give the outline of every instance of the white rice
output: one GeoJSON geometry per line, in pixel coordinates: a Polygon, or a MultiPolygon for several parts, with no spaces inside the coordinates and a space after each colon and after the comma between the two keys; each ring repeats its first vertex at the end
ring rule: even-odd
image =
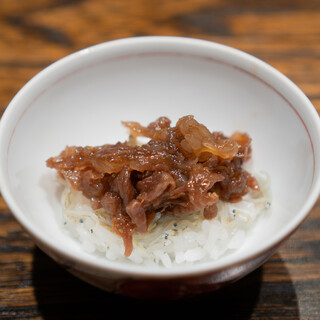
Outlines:
{"type": "Polygon", "coordinates": [[[177,265],[197,263],[216,259],[237,249],[244,243],[248,232],[255,220],[271,206],[269,178],[266,173],[261,172],[255,175],[260,185],[261,192],[251,192],[245,196],[241,202],[234,203],[218,202],[218,212],[217,217],[211,220],[202,219],[204,215],[200,212],[181,218],[174,217],[157,213],[146,234],[134,233],[133,238],[134,249],[129,257],[124,257],[124,245],[121,237],[111,230],[111,222],[106,220],[99,210],[93,211],[88,200],[80,193],[67,186],[62,196],[63,213],[62,213],[64,226],[69,233],[79,241],[84,251],[105,256],[108,260],[121,261],[155,267],[172,267],[177,265]]]}

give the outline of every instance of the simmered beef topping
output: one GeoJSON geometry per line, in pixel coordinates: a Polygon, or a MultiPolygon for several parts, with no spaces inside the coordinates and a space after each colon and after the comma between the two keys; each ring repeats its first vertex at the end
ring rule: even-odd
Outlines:
{"type": "Polygon", "coordinates": [[[136,122],[126,122],[122,123],[130,130],[131,139],[127,142],[119,142],[113,145],[108,144],[96,147],[67,147],[57,157],[53,157],[47,160],[48,167],[56,169],[62,177],[68,181],[74,189],[82,192],[84,196],[90,199],[93,209],[103,208],[113,221],[113,230],[123,237],[125,248],[125,255],[129,256],[132,251],[132,232],[147,232],[148,225],[156,212],[181,216],[202,210],[205,219],[213,219],[217,213],[216,203],[220,199],[224,201],[238,201],[251,189],[258,188],[256,181],[248,172],[243,169],[243,165],[251,156],[251,140],[247,134],[238,132],[228,138],[219,132],[210,132],[206,127],[195,120],[193,116],[186,116],[179,119],[176,125],[172,127],[169,118],[162,117],[145,127],[136,122]],[[143,145],[135,144],[136,138],[140,136],[150,138],[149,142],[143,145]]]}

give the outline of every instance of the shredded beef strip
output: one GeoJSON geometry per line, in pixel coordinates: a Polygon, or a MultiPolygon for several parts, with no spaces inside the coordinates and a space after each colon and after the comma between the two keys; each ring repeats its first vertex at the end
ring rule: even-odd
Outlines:
{"type": "Polygon", "coordinates": [[[257,182],[248,172],[243,169],[243,164],[251,157],[251,140],[248,134],[237,132],[228,138],[219,132],[210,132],[206,127],[195,120],[193,116],[184,116],[177,121],[176,126],[172,127],[169,118],[161,117],[145,127],[136,122],[126,122],[122,123],[130,130],[131,141],[125,142],[119,142],[113,145],[109,144],[96,147],[84,147],[68,146],[56,157],[48,158],[47,163],[48,167],[56,169],[61,176],[70,183],[72,188],[82,192],[85,197],[90,199],[93,209],[103,208],[106,214],[112,218],[113,228],[123,239],[126,257],[130,255],[133,249],[132,238],[133,232],[147,233],[148,225],[156,212],[180,216],[191,214],[196,211],[203,210],[204,218],[211,219],[215,217],[217,213],[216,203],[220,199],[224,201],[239,201],[249,190],[258,188],[257,182]],[[150,138],[149,142],[143,145],[133,144],[139,136],[150,138]]]}

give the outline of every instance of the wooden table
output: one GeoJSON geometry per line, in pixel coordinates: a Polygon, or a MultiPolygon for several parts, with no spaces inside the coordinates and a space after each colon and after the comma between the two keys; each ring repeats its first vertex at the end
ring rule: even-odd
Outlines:
{"type": "MultiPolygon", "coordinates": [[[[308,96],[318,111],[320,111],[320,0],[277,0],[265,1],[243,0],[172,0],[168,1],[144,0],[87,0],[0,0],[0,109],[1,115],[15,94],[32,76],[54,61],[77,50],[100,42],[123,37],[147,35],[174,35],[196,37],[211,40],[232,46],[253,54],[274,66],[294,81],[308,96]]],[[[156,315],[173,318],[193,314],[209,316],[218,319],[320,319],[320,200],[316,203],[308,218],[299,229],[266,264],[242,280],[219,291],[188,301],[154,303],[132,300],[103,292],[80,281],[61,268],[37,248],[16,222],[4,201],[0,197],[0,319],[94,319],[107,318],[113,312],[122,317],[135,315],[144,318],[156,315]]]]}

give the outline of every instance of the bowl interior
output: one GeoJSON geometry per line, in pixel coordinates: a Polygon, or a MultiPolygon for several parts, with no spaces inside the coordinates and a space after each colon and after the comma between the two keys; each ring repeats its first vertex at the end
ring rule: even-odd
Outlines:
{"type": "MultiPolygon", "coordinates": [[[[301,221],[312,205],[318,174],[317,160],[319,153],[319,129],[311,127],[315,124],[312,106],[299,90],[288,80],[268,66],[254,58],[223,46],[184,41],[134,41],[104,44],[70,56],[49,67],[29,82],[14,99],[3,119],[1,137],[1,173],[4,180],[6,198],[20,220],[29,230],[61,250],[71,253],[79,259],[87,259],[87,254],[81,250],[77,242],[67,236],[62,230],[59,219],[61,214],[60,197],[61,190],[54,171],[45,167],[46,158],[57,155],[67,145],[98,145],[126,140],[128,133],[120,121],[136,121],[147,124],[160,116],[168,116],[174,125],[179,117],[191,114],[210,129],[228,134],[238,130],[247,132],[253,138],[253,158],[249,165],[252,172],[266,171],[271,178],[272,196],[272,209],[257,222],[244,245],[237,251],[213,263],[217,265],[241,259],[277,241],[301,221]]],[[[91,257],[91,263],[108,264],[107,260],[97,257],[91,257]]]]}

